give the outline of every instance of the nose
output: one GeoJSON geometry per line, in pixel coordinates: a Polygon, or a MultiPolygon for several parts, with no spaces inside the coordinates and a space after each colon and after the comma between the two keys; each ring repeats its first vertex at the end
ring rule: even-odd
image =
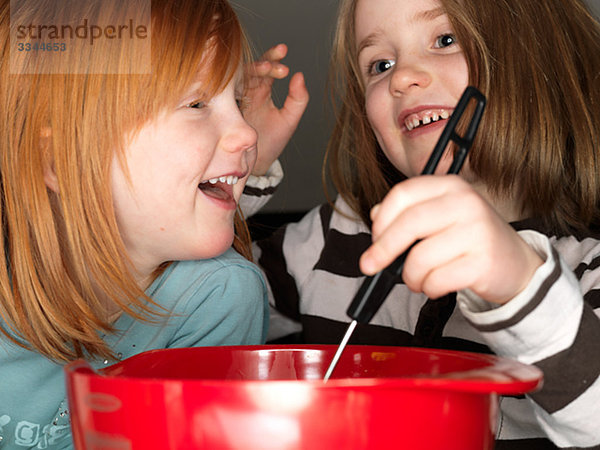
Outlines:
{"type": "Polygon", "coordinates": [[[229,122],[224,130],[220,144],[221,148],[232,153],[251,150],[256,147],[258,136],[256,130],[248,124],[239,111],[237,117],[229,122]]]}
{"type": "Polygon", "coordinates": [[[427,69],[425,65],[415,61],[398,61],[392,70],[394,71],[390,80],[389,90],[392,95],[395,96],[406,94],[416,88],[425,88],[431,83],[432,79],[430,72],[427,69]]]}

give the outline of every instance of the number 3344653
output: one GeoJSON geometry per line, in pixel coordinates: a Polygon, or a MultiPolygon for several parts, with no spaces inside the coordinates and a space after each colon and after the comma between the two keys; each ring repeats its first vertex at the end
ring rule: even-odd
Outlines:
{"type": "Polygon", "coordinates": [[[17,45],[17,51],[52,51],[61,52],[66,50],[66,43],[26,43],[18,42],[17,45]]]}

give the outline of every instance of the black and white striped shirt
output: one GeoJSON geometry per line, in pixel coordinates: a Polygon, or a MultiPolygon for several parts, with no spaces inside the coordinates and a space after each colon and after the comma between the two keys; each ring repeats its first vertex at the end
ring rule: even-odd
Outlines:
{"type": "MultiPolygon", "coordinates": [[[[525,397],[501,397],[496,449],[600,448],[600,251],[600,235],[578,236],[547,236],[534,220],[512,224],[520,234],[545,260],[525,290],[505,305],[496,308],[466,291],[433,300],[412,292],[400,282],[395,286],[379,311],[368,325],[359,324],[350,340],[351,344],[415,346],[493,353],[538,366],[544,373],[543,389],[525,397]]],[[[271,339],[292,331],[300,330],[301,342],[311,344],[339,344],[350,320],[345,311],[365,278],[358,268],[359,255],[370,245],[371,237],[368,228],[339,197],[335,206],[323,205],[312,210],[298,223],[289,224],[255,245],[255,259],[262,268],[268,281],[271,301],[277,312],[272,317],[271,339]]]]}

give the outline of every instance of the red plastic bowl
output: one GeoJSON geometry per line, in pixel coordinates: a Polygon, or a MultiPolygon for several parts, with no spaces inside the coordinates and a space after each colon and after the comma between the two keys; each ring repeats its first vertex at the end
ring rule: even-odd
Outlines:
{"type": "Polygon", "coordinates": [[[95,373],[84,361],[77,361],[65,367],[73,434],[77,449],[144,449],[373,449],[398,448],[408,449],[483,450],[493,448],[497,416],[497,394],[520,394],[539,388],[543,376],[537,368],[489,355],[426,349],[364,346],[347,346],[329,382],[324,383],[322,379],[338,347],[324,346],[262,346],[214,347],[159,350],[142,353],[95,373]]]}

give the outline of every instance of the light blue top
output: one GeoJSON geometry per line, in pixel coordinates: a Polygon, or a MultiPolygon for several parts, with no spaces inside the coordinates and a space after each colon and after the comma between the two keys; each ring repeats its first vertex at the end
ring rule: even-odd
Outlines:
{"type": "MultiPolygon", "coordinates": [[[[265,283],[258,269],[231,249],[222,256],[209,260],[176,262],[170,265],[145,292],[155,301],[172,313],[157,324],[137,321],[123,314],[114,324],[119,333],[104,338],[121,360],[150,349],[202,346],[261,344],[265,341],[268,322],[268,308],[265,283]]],[[[0,450],[45,449],[73,449],[72,444],[62,365],[50,361],[37,353],[26,350],[0,339],[0,450]]],[[[91,364],[98,369],[109,362],[96,361],[91,364]]]]}

